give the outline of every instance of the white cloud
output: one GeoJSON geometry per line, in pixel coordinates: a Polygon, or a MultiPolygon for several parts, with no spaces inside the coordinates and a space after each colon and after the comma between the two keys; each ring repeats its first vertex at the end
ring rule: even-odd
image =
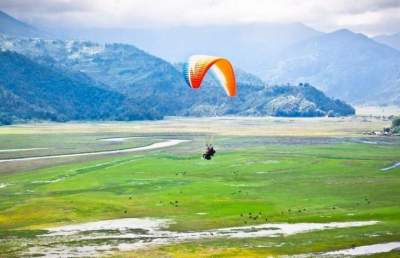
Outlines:
{"type": "Polygon", "coordinates": [[[153,26],[198,25],[232,24],[252,22],[302,22],[321,30],[328,31],[344,27],[369,34],[394,32],[396,25],[400,25],[400,0],[356,0],[352,1],[344,0],[239,0],[116,0],[112,1],[94,0],[1,0],[0,8],[24,20],[37,25],[80,27],[127,28],[153,26]]]}

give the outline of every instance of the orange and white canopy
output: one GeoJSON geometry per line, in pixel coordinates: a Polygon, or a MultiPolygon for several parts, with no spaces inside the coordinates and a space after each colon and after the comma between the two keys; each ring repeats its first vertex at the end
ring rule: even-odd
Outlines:
{"type": "Polygon", "coordinates": [[[186,81],[191,88],[196,89],[200,88],[203,80],[209,69],[211,68],[221,85],[224,89],[229,97],[236,96],[237,92],[236,81],[234,72],[233,68],[231,64],[227,59],[220,57],[204,55],[194,55],[189,58],[188,63],[184,67],[184,73],[186,81]]]}

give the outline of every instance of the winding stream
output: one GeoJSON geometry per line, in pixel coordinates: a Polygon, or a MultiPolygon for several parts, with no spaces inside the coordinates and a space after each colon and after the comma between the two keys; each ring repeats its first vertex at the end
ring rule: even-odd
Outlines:
{"type": "Polygon", "coordinates": [[[400,167],[400,162],[398,162],[396,163],[391,166],[384,168],[381,169],[381,171],[388,171],[394,169],[398,167],[400,167]]]}
{"type": "Polygon", "coordinates": [[[25,254],[29,256],[60,257],[88,257],[111,254],[116,251],[130,251],[153,246],[171,244],[202,239],[219,238],[240,238],[238,239],[261,237],[273,237],[284,236],[315,231],[334,229],[338,228],[359,227],[373,225],[378,221],[333,222],[329,223],[275,223],[247,226],[223,228],[201,231],[177,232],[168,230],[168,226],[175,222],[167,219],[137,218],[125,218],[123,219],[108,220],[56,227],[48,229],[48,233],[39,236],[39,242],[32,243],[31,247],[25,254]]]}
{"type": "Polygon", "coordinates": [[[169,147],[180,144],[180,143],[189,142],[190,140],[169,139],[161,142],[155,143],[145,146],[125,149],[117,150],[104,151],[90,152],[83,153],[67,154],[51,155],[43,156],[29,157],[9,159],[0,159],[0,163],[6,162],[29,161],[35,160],[50,159],[68,157],[91,156],[96,155],[113,154],[128,153],[141,151],[158,149],[163,148],[169,147]]]}

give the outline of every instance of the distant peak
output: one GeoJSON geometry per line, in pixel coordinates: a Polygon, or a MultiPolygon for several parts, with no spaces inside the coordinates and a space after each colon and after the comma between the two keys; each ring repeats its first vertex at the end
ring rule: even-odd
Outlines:
{"type": "Polygon", "coordinates": [[[46,36],[46,33],[39,30],[34,27],[19,20],[4,12],[0,10],[0,33],[2,33],[13,36],[24,37],[35,37],[46,36]]]}
{"type": "Polygon", "coordinates": [[[392,37],[400,37],[400,32],[395,33],[387,36],[392,37]]]}
{"type": "Polygon", "coordinates": [[[355,33],[348,29],[341,29],[334,31],[329,34],[333,34],[348,35],[354,35],[355,33]]]}
{"type": "Polygon", "coordinates": [[[348,29],[341,29],[334,31],[325,35],[329,36],[327,37],[331,36],[344,38],[353,39],[367,39],[369,38],[365,35],[361,33],[356,33],[348,29]]]}
{"type": "Polygon", "coordinates": [[[377,35],[373,38],[380,38],[395,37],[400,37],[400,32],[395,32],[397,33],[387,34],[383,34],[377,35]]]}
{"type": "Polygon", "coordinates": [[[23,23],[12,16],[8,14],[1,10],[0,11],[0,18],[2,19],[6,19],[14,22],[23,23]]]}

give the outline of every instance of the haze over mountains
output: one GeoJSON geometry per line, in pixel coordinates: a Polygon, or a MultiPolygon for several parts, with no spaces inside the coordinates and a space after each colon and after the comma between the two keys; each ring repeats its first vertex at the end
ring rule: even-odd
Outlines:
{"type": "Polygon", "coordinates": [[[15,67],[0,75],[0,97],[7,100],[0,108],[0,112],[9,122],[33,118],[54,120],[95,119],[156,119],[168,115],[265,115],[298,116],[348,115],[354,113],[354,109],[342,101],[331,99],[313,87],[317,87],[330,96],[358,104],[400,104],[400,60],[400,51],[362,35],[345,30],[328,33],[321,33],[301,24],[257,24],[234,26],[136,30],[131,35],[116,31],[115,37],[108,31],[92,31],[93,35],[82,32],[65,32],[63,36],[39,30],[0,13],[0,18],[12,23],[0,28],[0,50],[3,67],[15,67]],[[213,76],[208,76],[202,89],[198,91],[189,90],[182,78],[180,62],[185,61],[188,54],[203,53],[228,56],[235,65],[238,79],[239,96],[233,99],[227,98],[213,76]],[[95,43],[94,39],[105,42],[133,42],[155,51],[150,54],[132,45],[95,43]],[[71,101],[64,103],[65,107],[57,105],[57,94],[64,94],[64,87],[71,101]],[[94,41],[67,40],[72,34],[76,37],[90,38],[94,41]],[[8,107],[27,106],[25,111],[18,113],[8,107]],[[179,62],[174,65],[156,56],[179,62]],[[50,94],[42,94],[46,87],[51,87],[50,94]],[[85,99],[80,97],[91,95],[97,97],[85,99]],[[96,110],[88,106],[90,102],[94,103],[96,110]],[[31,91],[31,95],[21,94],[26,90],[31,91]],[[60,82],[54,79],[60,74],[60,82]],[[82,112],[86,104],[88,112],[82,112]],[[14,62],[24,64],[19,67],[14,62]],[[33,99],[29,96],[41,96],[33,99]],[[32,74],[25,73],[31,69],[32,74]],[[32,112],[38,115],[29,116],[32,112]]]}
{"type": "Polygon", "coordinates": [[[69,38],[76,38],[98,42],[112,43],[119,42],[132,44],[146,51],[171,62],[181,62],[185,60],[194,53],[203,53],[214,55],[227,56],[235,66],[256,74],[262,74],[262,69],[266,62],[276,53],[297,42],[311,38],[323,34],[300,23],[284,24],[254,23],[253,24],[216,26],[180,27],[153,28],[139,29],[103,29],[81,30],[70,30],[66,33],[60,34],[60,37],[69,38]]]}

